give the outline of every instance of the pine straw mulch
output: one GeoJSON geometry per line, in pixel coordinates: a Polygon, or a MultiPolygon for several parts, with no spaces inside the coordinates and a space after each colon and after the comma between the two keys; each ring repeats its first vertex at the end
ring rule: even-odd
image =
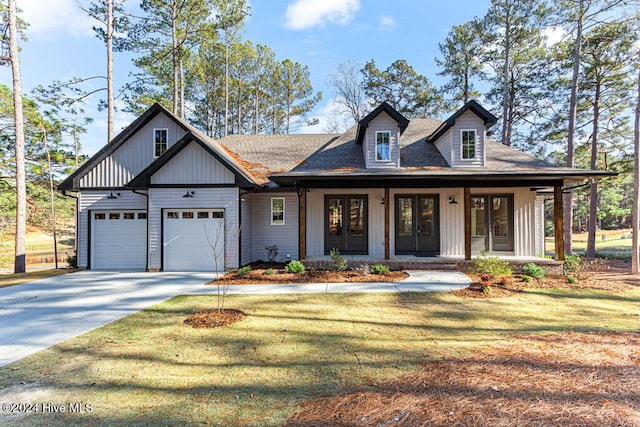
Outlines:
{"type": "Polygon", "coordinates": [[[254,265],[250,271],[244,275],[240,276],[235,272],[231,272],[214,281],[207,284],[212,285],[261,284],[287,284],[310,283],[331,283],[354,282],[395,282],[407,278],[408,274],[403,271],[392,271],[388,274],[380,275],[355,270],[341,271],[313,270],[308,269],[303,273],[299,274],[287,273],[282,265],[277,265],[261,264],[259,265],[254,265]]]}
{"type": "Polygon", "coordinates": [[[522,275],[517,274],[502,283],[500,279],[492,280],[491,289],[490,293],[482,293],[479,274],[467,273],[472,282],[468,288],[452,291],[453,294],[461,297],[480,298],[490,298],[510,296],[528,288],[583,289],[592,289],[615,293],[623,292],[640,287],[640,275],[631,275],[630,261],[620,260],[609,260],[597,259],[592,261],[584,261],[579,272],[571,275],[577,279],[576,283],[569,283],[565,276],[548,276],[528,282],[522,281],[522,275]]]}
{"type": "Polygon", "coordinates": [[[239,310],[231,309],[224,309],[220,310],[214,309],[209,310],[204,310],[196,313],[188,317],[184,322],[186,324],[196,328],[212,328],[226,326],[240,321],[247,317],[245,313],[239,310]]]}
{"type": "Polygon", "coordinates": [[[297,412],[287,421],[287,426],[414,426],[418,425],[441,426],[587,426],[640,426],[640,333],[566,333],[540,336],[530,335],[515,336],[508,344],[479,352],[470,357],[452,358],[425,363],[418,372],[380,385],[339,395],[318,397],[299,403],[297,412]]]}

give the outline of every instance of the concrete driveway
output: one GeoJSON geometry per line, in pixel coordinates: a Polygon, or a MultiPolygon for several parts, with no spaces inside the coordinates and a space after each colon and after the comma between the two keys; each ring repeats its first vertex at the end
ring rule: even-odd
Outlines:
{"type": "MultiPolygon", "coordinates": [[[[217,286],[202,286],[212,279],[212,273],[162,273],[82,271],[0,289],[0,367],[41,350],[181,294],[217,294],[217,286]]],[[[228,294],[336,293],[353,292],[430,292],[447,291],[468,286],[470,281],[463,273],[448,271],[409,271],[410,277],[404,281],[392,283],[325,283],[290,285],[237,285],[229,287],[228,294]]]]}

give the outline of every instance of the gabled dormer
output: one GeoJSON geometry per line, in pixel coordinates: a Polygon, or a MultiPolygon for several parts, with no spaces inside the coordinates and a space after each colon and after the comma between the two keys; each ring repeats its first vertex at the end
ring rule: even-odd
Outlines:
{"type": "Polygon", "coordinates": [[[433,143],[451,167],[484,167],[486,159],[486,146],[487,130],[497,122],[497,118],[475,101],[471,100],[447,119],[430,135],[425,139],[429,143],[433,143]]]}
{"type": "Polygon", "coordinates": [[[400,167],[400,138],[410,122],[403,116],[387,103],[384,102],[375,109],[360,121],[358,124],[356,136],[356,143],[362,146],[366,169],[385,168],[396,168],[400,167]]]}

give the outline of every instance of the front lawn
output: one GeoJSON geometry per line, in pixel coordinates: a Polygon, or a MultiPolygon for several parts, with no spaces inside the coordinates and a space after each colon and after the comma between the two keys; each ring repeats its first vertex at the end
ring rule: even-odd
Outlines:
{"type": "MultiPolygon", "coordinates": [[[[239,309],[248,315],[244,320],[222,328],[196,329],[182,323],[191,313],[216,307],[215,296],[181,296],[61,344],[0,369],[0,402],[68,405],[78,402],[91,405],[91,412],[61,413],[0,414],[0,424],[14,423],[49,426],[76,424],[105,425],[188,425],[258,426],[283,425],[295,414],[301,423],[310,418],[303,413],[308,401],[319,396],[344,395],[365,390],[374,393],[391,386],[399,378],[414,378],[423,366],[453,359],[464,365],[466,358],[487,354],[512,342],[515,337],[563,337],[566,332],[605,331],[639,332],[640,287],[626,292],[566,289],[529,289],[506,298],[474,299],[447,294],[346,294],[247,296],[227,296],[225,307],[239,309]]],[[[631,415],[620,424],[631,425],[640,419],[638,393],[629,395],[625,410],[631,415]]],[[[607,361],[591,360],[575,368],[590,370],[595,375],[608,373],[607,361]]],[[[503,383],[491,382],[478,389],[481,400],[491,409],[491,385],[502,391],[503,383]]],[[[639,348],[618,343],[618,348],[634,357],[637,368],[639,348]]],[[[640,375],[637,369],[625,373],[629,384],[640,384],[640,375]]],[[[619,398],[602,389],[598,399],[619,402],[619,398]]],[[[511,365],[498,357],[492,360],[506,373],[511,365]]],[[[534,398],[545,399],[544,384],[532,391],[534,398]]],[[[325,413],[338,413],[338,408],[324,406],[325,413]]],[[[571,393],[577,381],[569,381],[566,392],[571,393]]],[[[369,424],[379,425],[380,419],[369,419],[369,424]]],[[[367,418],[359,419],[358,423],[367,424],[367,418]]],[[[474,390],[465,382],[464,390],[474,390]]],[[[390,406],[394,400],[381,400],[390,406]]],[[[571,398],[582,399],[579,393],[571,398]]]]}

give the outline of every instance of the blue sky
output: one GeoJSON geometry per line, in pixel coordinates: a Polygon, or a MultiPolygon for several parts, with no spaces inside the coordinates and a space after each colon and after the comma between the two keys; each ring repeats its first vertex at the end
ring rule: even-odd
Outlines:
{"type": "MultiPolygon", "coordinates": [[[[433,59],[439,55],[438,46],[453,25],[464,23],[476,16],[483,16],[490,5],[490,0],[251,0],[251,14],[244,28],[243,39],[270,46],[280,59],[289,58],[309,67],[314,90],[323,92],[324,98],[313,113],[321,119],[319,124],[312,128],[302,128],[300,132],[323,132],[333,96],[326,84],[328,74],[334,73],[338,64],[350,60],[361,64],[374,58],[379,68],[385,68],[397,59],[404,59],[420,73],[425,75],[437,85],[443,83],[433,59]]],[[[27,32],[28,41],[22,44],[21,59],[24,93],[28,95],[38,84],[47,85],[53,81],[85,76],[104,75],[105,66],[105,46],[96,38],[92,29],[94,22],[77,7],[75,0],[17,0],[18,7],[23,9],[22,18],[31,24],[27,32]]],[[[88,115],[95,119],[88,133],[82,137],[83,152],[93,154],[106,143],[106,112],[96,111],[99,95],[93,97],[87,106],[88,115]]],[[[129,72],[133,70],[130,53],[115,53],[115,89],[122,87],[127,81],[129,72]]],[[[133,116],[119,111],[116,116],[116,133],[132,121],[133,116]]],[[[9,67],[1,67],[0,82],[10,86],[11,76],[9,67]]],[[[138,0],[128,0],[131,8],[138,4],[138,0]]]]}

